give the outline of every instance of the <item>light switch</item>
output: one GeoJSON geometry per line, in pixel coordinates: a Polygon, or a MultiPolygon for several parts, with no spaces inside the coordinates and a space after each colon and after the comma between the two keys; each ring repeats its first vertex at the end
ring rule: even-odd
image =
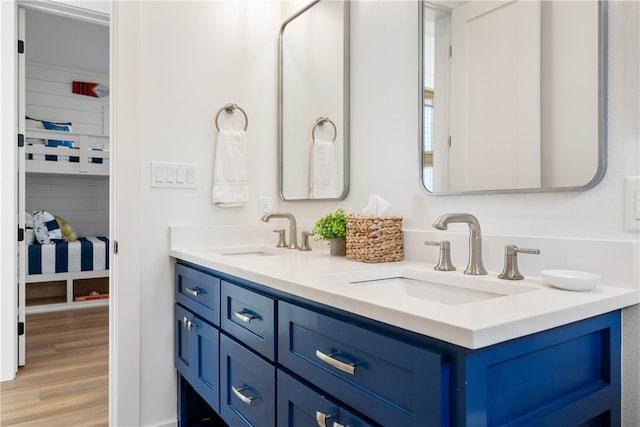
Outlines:
{"type": "Polygon", "coordinates": [[[154,165],[155,173],[155,182],[160,183],[164,182],[165,178],[165,168],[161,166],[157,165],[154,165]]]}
{"type": "Polygon", "coordinates": [[[171,166],[167,166],[169,167],[166,167],[166,172],[165,181],[168,183],[172,183],[176,182],[176,167],[171,166]]]}
{"type": "Polygon", "coordinates": [[[627,177],[625,180],[625,229],[628,231],[640,231],[640,177],[627,177]]]}
{"type": "Polygon", "coordinates": [[[151,187],[157,188],[180,189],[193,189],[197,188],[195,180],[196,164],[182,163],[159,162],[151,161],[151,187]]]}
{"type": "Polygon", "coordinates": [[[186,180],[186,171],[184,167],[177,167],[176,170],[176,182],[180,184],[184,184],[186,180]]]}

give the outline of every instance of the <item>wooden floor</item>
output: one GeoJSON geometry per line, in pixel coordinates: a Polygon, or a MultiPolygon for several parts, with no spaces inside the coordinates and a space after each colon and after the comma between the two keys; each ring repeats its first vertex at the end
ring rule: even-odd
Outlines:
{"type": "Polygon", "coordinates": [[[48,313],[30,314],[27,318],[26,366],[20,368],[15,381],[0,382],[0,427],[19,426],[65,427],[76,426],[108,426],[108,306],[48,313]]]}

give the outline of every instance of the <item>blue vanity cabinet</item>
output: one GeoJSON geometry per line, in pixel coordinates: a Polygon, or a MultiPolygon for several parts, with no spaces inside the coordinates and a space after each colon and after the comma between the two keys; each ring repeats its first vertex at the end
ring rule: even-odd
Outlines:
{"type": "Polygon", "coordinates": [[[329,398],[305,385],[282,370],[277,371],[277,389],[278,401],[276,426],[281,427],[300,427],[315,426],[338,427],[376,427],[377,425],[365,420],[361,417],[356,415],[329,398]]]}
{"type": "Polygon", "coordinates": [[[303,427],[323,425],[327,427],[414,427],[563,426],[572,427],[621,426],[621,314],[619,310],[475,350],[462,347],[346,312],[222,273],[179,261],[176,265],[175,354],[178,373],[178,413],[181,426],[200,425],[200,420],[214,420],[212,425],[269,427],[303,427]]]}

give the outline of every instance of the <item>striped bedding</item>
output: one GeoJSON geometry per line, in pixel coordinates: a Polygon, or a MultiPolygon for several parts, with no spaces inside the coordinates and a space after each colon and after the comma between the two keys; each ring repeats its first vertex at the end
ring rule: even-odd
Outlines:
{"type": "MultiPolygon", "coordinates": [[[[50,161],[61,161],[73,163],[79,163],[79,156],[62,156],[58,155],[38,154],[27,154],[27,160],[50,161]]],[[[89,157],[88,162],[96,164],[103,164],[109,160],[98,157],[89,157]]],[[[92,148],[91,147],[90,151],[102,151],[104,150],[92,148]]],[[[72,147],[68,149],[73,150],[78,148],[72,147]]]]}
{"type": "Polygon", "coordinates": [[[105,270],[109,268],[108,238],[103,236],[88,236],[86,237],[80,237],[77,241],[71,242],[62,242],[55,244],[32,244],[28,246],[27,255],[28,275],[105,270]]]}

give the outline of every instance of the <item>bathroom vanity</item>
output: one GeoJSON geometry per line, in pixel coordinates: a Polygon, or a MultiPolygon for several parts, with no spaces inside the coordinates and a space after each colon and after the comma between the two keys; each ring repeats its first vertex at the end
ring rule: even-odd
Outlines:
{"type": "MultiPolygon", "coordinates": [[[[355,263],[317,251],[311,253],[262,247],[216,250],[210,248],[188,249],[173,247],[170,253],[175,260],[175,354],[178,373],[178,416],[181,426],[223,422],[231,426],[457,426],[530,425],[597,426],[621,425],[621,308],[638,299],[636,290],[602,286],[594,293],[573,293],[551,289],[538,279],[503,285],[491,277],[479,278],[481,287],[496,293],[471,302],[453,299],[437,302],[365,287],[365,277],[399,276],[433,268],[408,261],[378,265],[355,263]]],[[[461,272],[436,272],[459,283],[465,280],[461,272]]]]}

